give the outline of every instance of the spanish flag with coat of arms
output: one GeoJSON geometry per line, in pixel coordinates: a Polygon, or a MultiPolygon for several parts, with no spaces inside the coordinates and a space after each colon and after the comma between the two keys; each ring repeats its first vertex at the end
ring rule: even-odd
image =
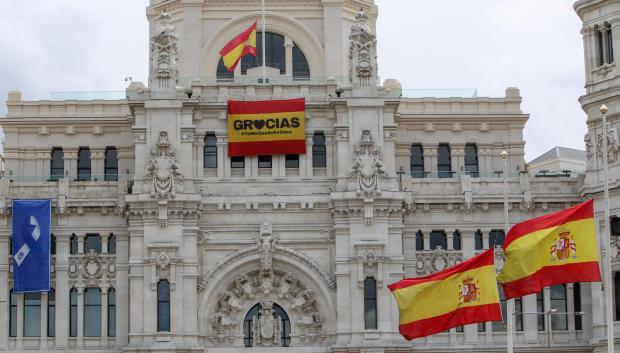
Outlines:
{"type": "Polygon", "coordinates": [[[238,63],[242,57],[248,54],[256,55],[256,34],[257,24],[255,21],[250,27],[226,44],[219,52],[222,58],[224,66],[226,67],[229,72],[234,71],[238,63]]]}
{"type": "Polygon", "coordinates": [[[408,340],[440,333],[448,329],[462,325],[492,321],[501,321],[502,317],[494,263],[494,253],[492,248],[478,255],[457,265],[434,274],[417,278],[404,279],[388,286],[395,298],[400,311],[399,329],[401,334],[408,340]]]}
{"type": "Polygon", "coordinates": [[[596,282],[601,281],[599,262],[598,244],[595,229],[594,212],[592,199],[564,210],[519,223],[513,226],[508,233],[504,243],[504,249],[506,260],[502,271],[498,277],[498,281],[502,284],[506,298],[509,299],[539,292],[544,287],[558,284],[578,282],[596,282]]]}

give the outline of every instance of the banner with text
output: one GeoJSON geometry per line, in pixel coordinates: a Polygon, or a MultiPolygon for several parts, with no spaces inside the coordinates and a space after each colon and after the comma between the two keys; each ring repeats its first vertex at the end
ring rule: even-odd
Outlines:
{"type": "Polygon", "coordinates": [[[306,154],[305,129],[305,99],[259,101],[228,101],[228,156],[238,156],[296,154],[306,154]]]}

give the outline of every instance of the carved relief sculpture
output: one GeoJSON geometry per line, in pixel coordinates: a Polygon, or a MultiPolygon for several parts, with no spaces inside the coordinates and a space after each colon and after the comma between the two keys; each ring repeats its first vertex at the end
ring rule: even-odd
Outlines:
{"type": "MultiPolygon", "coordinates": [[[[616,154],[620,152],[620,136],[618,128],[614,127],[608,122],[606,132],[607,130],[607,143],[608,161],[612,162],[616,160],[616,154]]],[[[603,140],[602,132],[597,134],[597,153],[601,158],[603,154],[602,146],[603,140]]]]}
{"type": "Polygon", "coordinates": [[[359,144],[354,148],[354,157],[352,167],[350,174],[351,179],[355,182],[355,191],[366,197],[373,197],[379,195],[381,190],[380,186],[381,182],[388,180],[388,175],[382,161],[382,157],[379,146],[376,147],[369,130],[364,130],[359,144]]]}
{"type": "Polygon", "coordinates": [[[150,72],[151,84],[157,80],[160,88],[169,88],[168,82],[171,81],[175,84],[178,77],[178,66],[177,62],[179,37],[176,32],[176,28],[171,23],[171,16],[166,12],[162,12],[160,16],[160,22],[156,33],[150,40],[151,59],[150,72]]]}
{"type": "Polygon", "coordinates": [[[377,71],[376,36],[373,34],[369,24],[369,16],[362,8],[356,15],[356,21],[351,28],[350,40],[351,44],[350,49],[350,70],[352,81],[362,86],[369,86],[372,81],[376,76],[377,71]]]}
{"type": "Polygon", "coordinates": [[[145,176],[145,181],[149,182],[151,186],[150,193],[152,198],[165,199],[174,198],[176,193],[176,184],[183,180],[179,164],[177,163],[174,148],[170,148],[167,133],[166,131],[161,131],[157,144],[157,149],[152,150],[151,154],[152,158],[147,165],[145,176]]]}
{"type": "Polygon", "coordinates": [[[260,256],[261,272],[263,275],[272,273],[272,263],[273,253],[278,240],[272,234],[272,224],[268,221],[266,219],[260,227],[260,233],[259,237],[255,240],[258,248],[260,256]]]}
{"type": "Polygon", "coordinates": [[[275,312],[273,308],[273,302],[268,300],[263,300],[260,304],[260,315],[254,316],[253,321],[253,328],[254,345],[267,347],[274,346],[281,346],[282,322],[279,318],[275,316],[275,312]]]}

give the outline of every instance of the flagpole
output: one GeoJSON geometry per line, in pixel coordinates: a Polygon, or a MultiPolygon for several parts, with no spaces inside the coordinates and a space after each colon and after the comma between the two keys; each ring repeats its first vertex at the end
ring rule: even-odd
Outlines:
{"type": "MultiPolygon", "coordinates": [[[[500,153],[503,163],[504,189],[504,237],[507,234],[509,225],[508,204],[508,172],[507,163],[508,153],[505,149],[500,153]]],[[[514,299],[508,299],[507,302],[506,314],[507,326],[507,353],[513,353],[514,347],[513,339],[514,323],[514,318],[515,304],[514,299]]]]}
{"type": "Polygon", "coordinates": [[[609,188],[608,177],[608,148],[606,119],[608,111],[608,107],[604,104],[599,108],[602,115],[602,142],[604,189],[604,200],[603,200],[605,212],[604,225],[604,235],[601,239],[605,255],[604,287],[604,291],[606,306],[605,312],[606,320],[608,353],[614,353],[614,336],[613,315],[611,262],[610,243],[611,239],[610,228],[609,188]]]}
{"type": "Polygon", "coordinates": [[[266,34],[265,9],[265,0],[261,0],[261,6],[262,28],[262,82],[266,84],[266,39],[265,32],[266,34]]]}

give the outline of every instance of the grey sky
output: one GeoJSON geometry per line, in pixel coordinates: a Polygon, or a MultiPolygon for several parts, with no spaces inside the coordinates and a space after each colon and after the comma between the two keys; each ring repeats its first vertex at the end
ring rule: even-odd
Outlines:
{"type": "MultiPolygon", "coordinates": [[[[585,116],[576,99],[583,93],[584,75],[579,19],[574,12],[571,0],[376,0],[380,8],[380,16],[378,25],[380,73],[382,79],[397,78],[405,88],[477,88],[479,96],[503,96],[506,86],[520,87],[524,100],[523,109],[532,116],[525,129],[526,159],[530,160],[557,145],[583,149],[583,135],[586,131],[585,116]]],[[[148,0],[0,0],[0,100],[5,101],[8,90],[21,90],[25,99],[48,99],[50,91],[123,90],[125,86],[124,77],[131,76],[137,81],[147,81],[148,31],[144,13],[148,0]]],[[[7,107],[1,103],[0,116],[4,116],[7,107]]]]}

